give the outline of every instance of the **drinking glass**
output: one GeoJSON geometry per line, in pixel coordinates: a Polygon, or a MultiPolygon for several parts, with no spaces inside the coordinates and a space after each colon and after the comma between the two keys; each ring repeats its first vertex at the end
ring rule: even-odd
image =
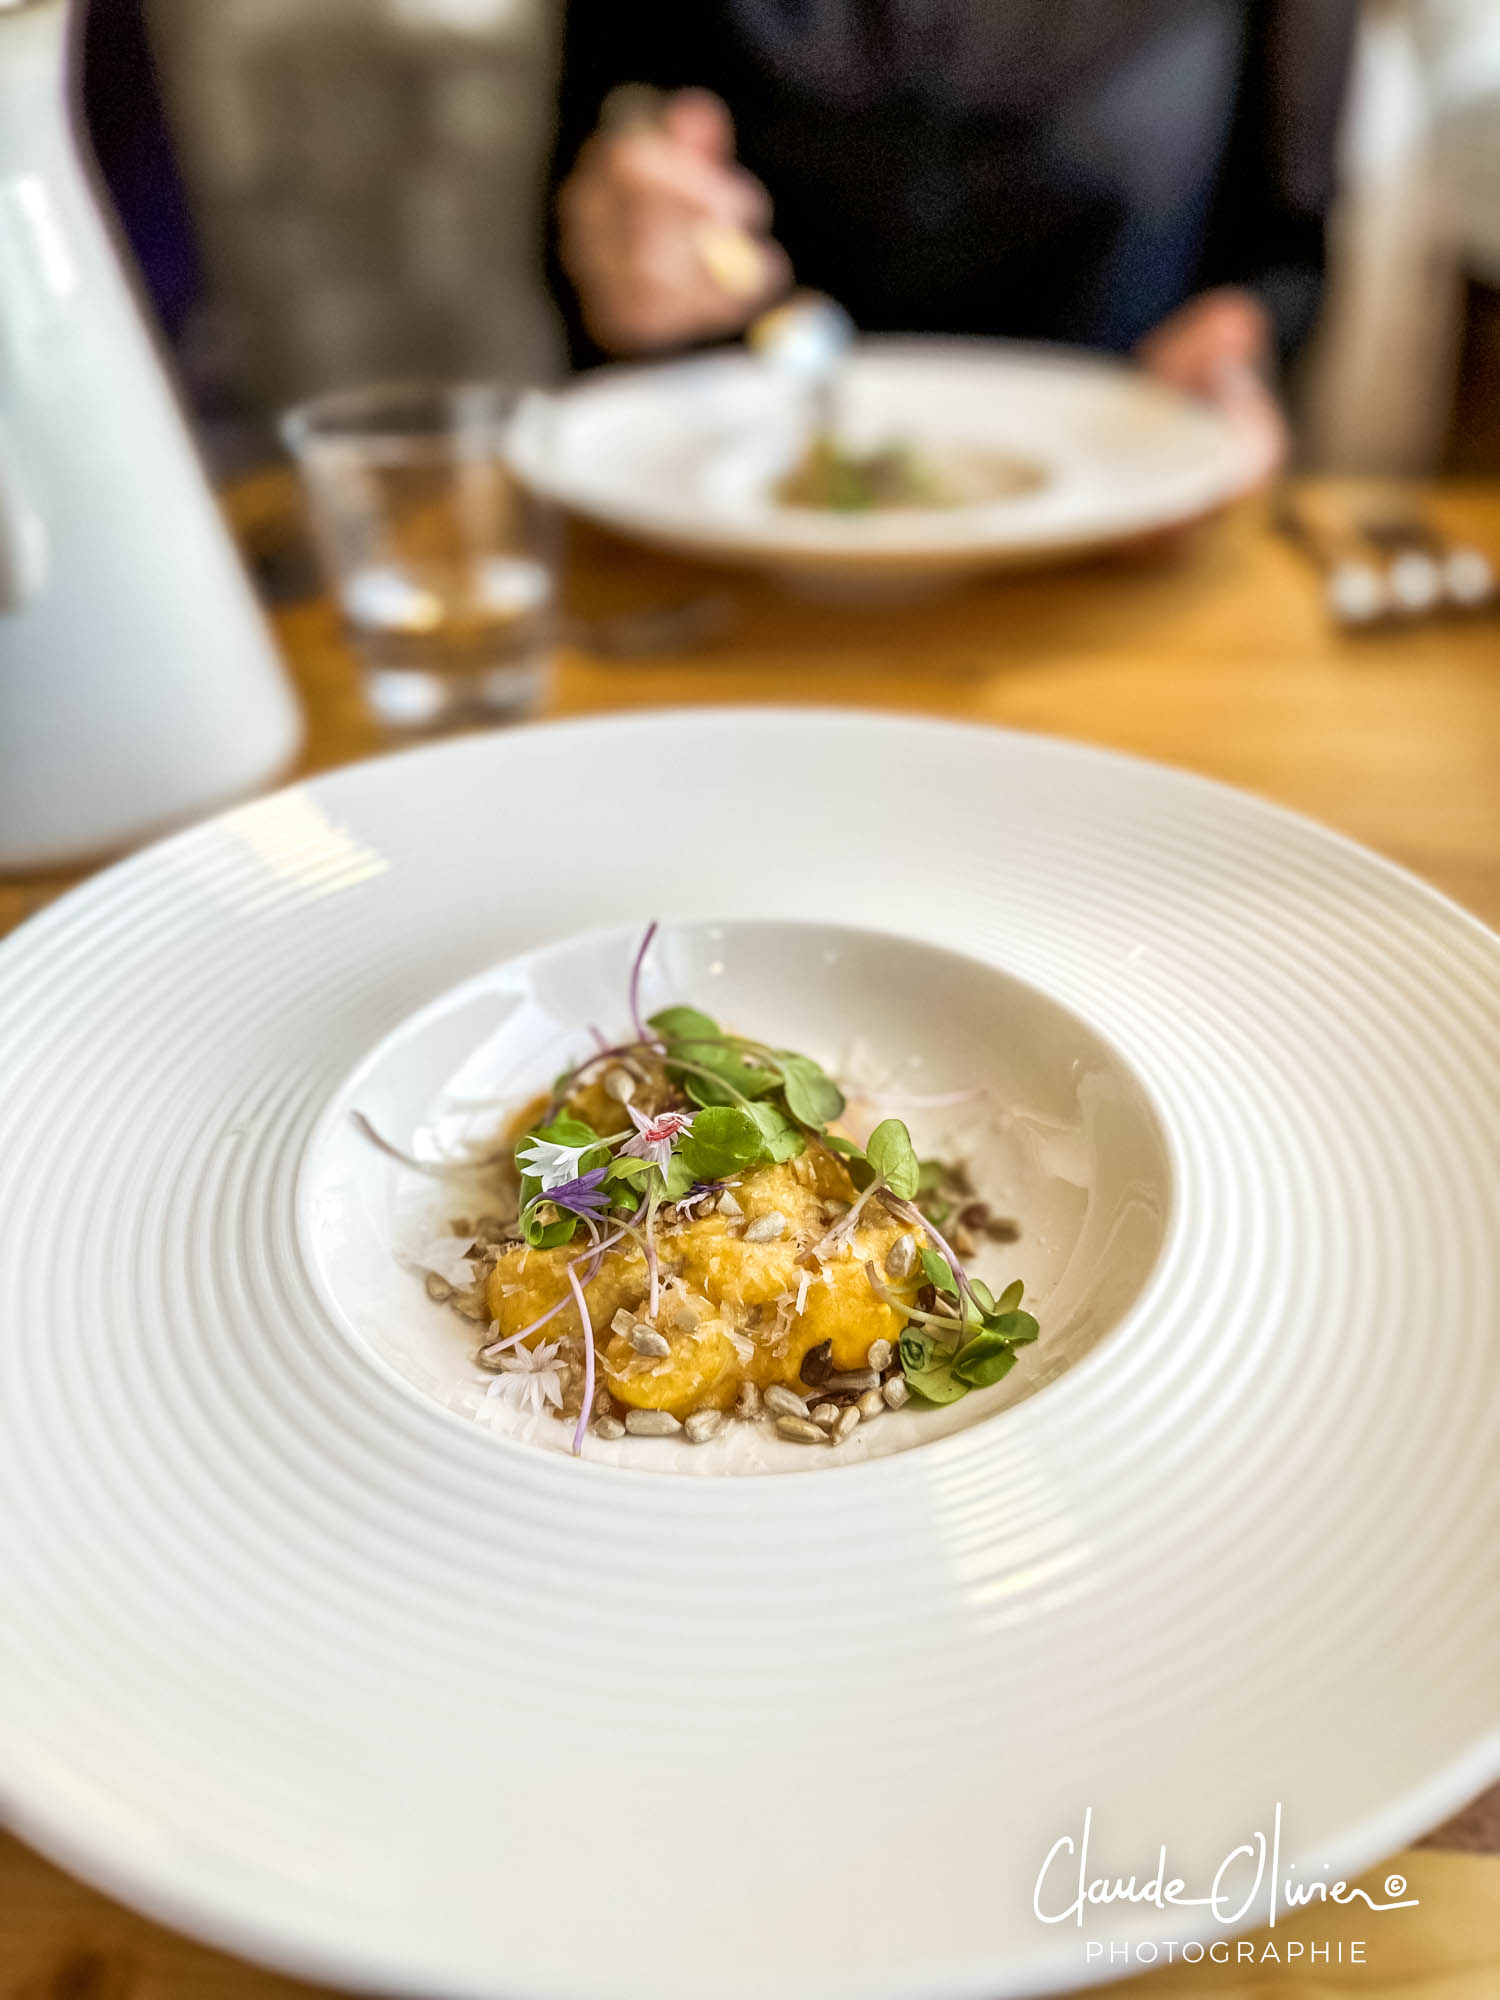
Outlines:
{"type": "Polygon", "coordinates": [[[287,411],[280,428],[305,484],[315,541],[361,666],[368,699],[383,722],[401,729],[433,729],[470,721],[516,719],[537,707],[548,685],[555,616],[555,523],[547,507],[521,485],[509,467],[508,446],[519,425],[545,423],[547,404],[542,394],[488,382],[374,384],[330,393],[287,411]]]}

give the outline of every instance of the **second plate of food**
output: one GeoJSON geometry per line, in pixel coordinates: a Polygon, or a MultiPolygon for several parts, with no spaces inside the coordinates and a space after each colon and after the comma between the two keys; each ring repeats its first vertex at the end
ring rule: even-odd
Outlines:
{"type": "Polygon", "coordinates": [[[884,338],[861,341],[848,363],[838,402],[840,443],[835,456],[809,445],[806,399],[753,355],[736,350],[661,364],[610,368],[582,377],[545,408],[539,404],[517,436],[517,458],[525,477],[563,503],[620,531],[687,553],[771,571],[804,590],[863,595],[917,590],[991,568],[1029,566],[1081,555],[1194,520],[1252,487],[1269,469],[1261,442],[1217,411],[1106,355],[996,341],[884,338]]]}

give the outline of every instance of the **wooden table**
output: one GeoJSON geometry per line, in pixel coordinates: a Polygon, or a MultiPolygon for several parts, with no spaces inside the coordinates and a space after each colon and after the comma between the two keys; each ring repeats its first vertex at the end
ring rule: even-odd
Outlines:
{"type": "MultiPolygon", "coordinates": [[[[737,598],[737,621],[725,639],[692,655],[610,663],[564,652],[550,714],[690,703],[803,702],[904,709],[1087,739],[1215,775],[1318,817],[1416,871],[1491,923],[1500,926],[1500,617],[1363,636],[1339,636],[1325,621],[1313,572],[1269,532],[1260,503],[1248,503],[1172,550],[1024,578],[990,580],[926,606],[868,613],[797,604],[765,586],[647,553],[584,529],[573,536],[567,602],[589,618],[722,586],[737,598]]],[[[272,2000],[308,1990],[189,1943],[119,1909],[0,1835],[0,2000],[272,2000]]],[[[1449,1917],[1413,1933],[1394,1964],[1311,1984],[1273,1968],[1265,1989],[1291,1996],[1360,1991],[1408,2000],[1441,1990],[1446,2000],[1500,1995],[1500,1787],[1424,1845],[1471,1852],[1404,1856],[1402,1866],[1449,1899],[1449,1917]]],[[[239,485],[229,507],[250,556],[280,601],[275,621],[309,708],[308,772],[391,747],[361,707],[354,670],[327,602],[293,587],[306,571],[294,492],[286,474],[274,470],[239,485]]],[[[1436,519],[1500,554],[1500,485],[1438,487],[1427,496],[1436,519]]],[[[0,882],[0,932],[60,892],[73,876],[0,882]]],[[[1147,1977],[1151,1992],[1197,1993],[1170,1973],[1147,1977]]],[[[1232,1973],[1211,1990],[1229,2000],[1252,1991],[1232,1973]]],[[[1338,506],[1345,493],[1322,486],[1310,498],[1338,506]]]]}

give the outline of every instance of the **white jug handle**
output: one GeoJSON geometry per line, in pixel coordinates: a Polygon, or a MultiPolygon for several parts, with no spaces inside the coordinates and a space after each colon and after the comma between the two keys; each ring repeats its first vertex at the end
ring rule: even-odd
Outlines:
{"type": "Polygon", "coordinates": [[[17,454],[4,425],[0,422],[0,614],[17,610],[40,592],[46,577],[48,542],[46,523],[30,498],[20,472],[17,454]]]}

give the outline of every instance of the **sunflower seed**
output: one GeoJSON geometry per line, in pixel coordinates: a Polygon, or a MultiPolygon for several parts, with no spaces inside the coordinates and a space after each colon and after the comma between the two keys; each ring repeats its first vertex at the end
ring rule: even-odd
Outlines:
{"type": "Polygon", "coordinates": [[[859,1399],[857,1406],[863,1419],[868,1420],[881,1414],[886,1406],[881,1390],[872,1388],[864,1393],[859,1399]]]}
{"type": "Polygon", "coordinates": [[[808,1350],[801,1363],[799,1371],[800,1379],[812,1387],[819,1387],[827,1381],[832,1371],[832,1339],[822,1342],[808,1350]]]}
{"type": "Polygon", "coordinates": [[[483,1243],[498,1245],[506,1239],[510,1226],[500,1217],[486,1213],[478,1218],[475,1225],[475,1237],[483,1243]]]}
{"type": "Polygon", "coordinates": [[[454,1287],[436,1272],[430,1272],[426,1275],[425,1286],[428,1297],[438,1303],[448,1303],[454,1296],[454,1287]]]}
{"type": "Polygon", "coordinates": [[[637,1354],[655,1358],[667,1357],[671,1351],[670,1344],[664,1336],[645,1323],[637,1321],[633,1325],[627,1337],[629,1344],[637,1354]]]}
{"type": "Polygon", "coordinates": [[[811,1421],[826,1429],[830,1428],[839,1421],[841,1413],[839,1406],[830,1402],[820,1402],[811,1408],[809,1415],[811,1421]]]}
{"type": "Polygon", "coordinates": [[[735,1415],[742,1420],[752,1420],[760,1415],[762,1407],[762,1397],[758,1386],[753,1382],[747,1380],[740,1383],[735,1405],[735,1415]]]}
{"type": "Polygon", "coordinates": [[[835,1443],[841,1443],[847,1439],[859,1424],[861,1419],[861,1410],[856,1406],[851,1406],[840,1412],[833,1434],[835,1443]]]}
{"type": "Polygon", "coordinates": [[[737,1218],[743,1215],[743,1208],[731,1190],[725,1189],[720,1196],[717,1204],[718,1212],[726,1217],[737,1218]]]}
{"type": "Polygon", "coordinates": [[[487,1298],[482,1290],[477,1292],[456,1297],[453,1302],[457,1311],[464,1317],[474,1321],[489,1320],[490,1316],[487,1298]]]}
{"type": "Polygon", "coordinates": [[[1012,1243],[1018,1240],[1022,1233],[1020,1224],[1013,1218],[993,1218],[984,1226],[984,1234],[993,1242],[1004,1244],[1012,1243]]]}
{"type": "Polygon", "coordinates": [[[830,1374],[824,1386],[830,1391],[858,1395],[879,1385],[879,1372],[871,1367],[859,1370],[837,1371],[830,1374]]]}
{"type": "Polygon", "coordinates": [[[627,1412],[624,1429],[633,1436],[668,1436],[677,1434],[682,1427],[677,1418],[665,1410],[632,1409],[627,1412]]]}
{"type": "Polygon", "coordinates": [[[897,1238],[886,1255],[885,1270],[890,1277],[900,1279],[907,1277],[915,1266],[917,1259],[917,1248],[914,1235],[908,1232],[897,1238]]]}
{"type": "Polygon", "coordinates": [[[782,1384],[775,1384],[764,1390],[763,1399],[766,1408],[776,1415],[806,1420],[808,1413],[807,1402],[793,1390],[782,1384]]]}
{"type": "Polygon", "coordinates": [[[594,1419],[593,1430],[600,1438],[613,1441],[624,1437],[627,1433],[626,1425],[613,1415],[601,1415],[594,1419]]]}
{"type": "Polygon", "coordinates": [[[612,1332],[628,1338],[636,1323],[635,1315],[626,1308],[622,1307],[615,1312],[610,1323],[612,1332]]]}
{"type": "Polygon", "coordinates": [[[624,1104],[630,1103],[636,1092],[636,1080],[627,1070],[619,1066],[611,1066],[605,1073],[601,1083],[605,1092],[614,1101],[624,1104]]]}
{"type": "Polygon", "coordinates": [[[669,1293],[664,1302],[660,1316],[673,1332],[689,1333],[695,1330],[704,1314],[705,1309],[691,1297],[682,1293],[669,1293]]]}
{"type": "Polygon", "coordinates": [[[688,1441],[694,1444],[702,1444],[714,1437],[723,1427],[725,1420],[723,1412],[715,1409],[701,1409],[689,1415],[683,1427],[688,1441]]]}
{"type": "Polygon", "coordinates": [[[500,1372],[503,1355],[514,1351],[508,1340],[500,1340],[481,1347],[475,1357],[477,1365],[491,1372],[500,1372]]]}
{"type": "Polygon", "coordinates": [[[452,1220],[449,1224],[449,1233],[456,1238],[472,1238],[474,1232],[469,1219],[465,1217],[452,1220]]]}
{"type": "Polygon", "coordinates": [[[892,1410],[899,1410],[909,1399],[910,1391],[904,1376],[895,1376],[883,1385],[882,1395],[887,1407],[892,1410]]]}
{"type": "Polygon", "coordinates": [[[594,1406],[594,1414],[596,1418],[615,1417],[617,1413],[613,1398],[608,1390],[601,1388],[596,1394],[594,1406]]]}
{"type": "Polygon", "coordinates": [[[830,1223],[837,1221],[849,1213],[851,1206],[849,1202],[834,1198],[824,1199],[822,1206],[823,1217],[830,1223]]]}
{"type": "Polygon", "coordinates": [[[785,1214],[776,1210],[771,1210],[758,1217],[747,1226],[743,1236],[746,1242],[759,1243],[776,1241],[784,1235],[787,1225],[785,1214]]]}
{"type": "Polygon", "coordinates": [[[891,1341],[884,1339],[878,1339],[869,1346],[866,1357],[866,1366],[881,1374],[890,1364],[893,1353],[891,1341]]]}
{"type": "Polygon", "coordinates": [[[979,1248],[979,1239],[967,1226],[960,1222],[953,1226],[953,1245],[960,1257],[966,1258],[974,1256],[979,1248]]]}
{"type": "Polygon", "coordinates": [[[828,1434],[816,1424],[807,1419],[790,1415],[779,1415],[776,1420],[776,1431],[788,1440],[806,1443],[826,1443],[828,1434]]]}

